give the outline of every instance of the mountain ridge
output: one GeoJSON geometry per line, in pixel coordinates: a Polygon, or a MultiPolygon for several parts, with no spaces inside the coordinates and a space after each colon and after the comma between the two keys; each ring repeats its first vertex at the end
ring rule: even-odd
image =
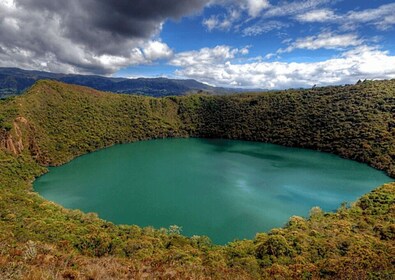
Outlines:
{"type": "Polygon", "coordinates": [[[241,92],[258,91],[263,91],[258,89],[224,88],[211,86],[192,79],[172,79],[163,77],[153,78],[143,78],[145,77],[131,79],[118,77],[108,77],[97,75],[66,74],[60,73],[55,73],[33,70],[26,70],[18,68],[4,67],[0,67],[0,98],[4,98],[10,96],[19,95],[34,84],[37,80],[54,80],[67,83],[90,87],[97,90],[119,93],[143,95],[157,97],[185,95],[185,94],[201,92],[203,91],[210,94],[228,94],[241,92]]]}

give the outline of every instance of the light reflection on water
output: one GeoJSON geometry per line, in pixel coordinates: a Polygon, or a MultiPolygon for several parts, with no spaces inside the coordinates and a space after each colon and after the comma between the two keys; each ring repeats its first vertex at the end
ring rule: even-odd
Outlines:
{"type": "Polygon", "coordinates": [[[118,224],[136,224],[141,226],[168,227],[175,224],[181,226],[185,235],[208,235],[215,243],[225,243],[234,239],[252,238],[257,232],[269,230],[274,227],[282,227],[292,215],[307,216],[311,207],[318,206],[327,211],[337,209],[343,201],[352,202],[363,194],[384,183],[393,180],[383,173],[360,163],[342,159],[336,156],[304,149],[288,148],[269,144],[239,141],[196,139],[164,139],[119,145],[80,157],[61,167],[51,168],[50,172],[36,180],[34,187],[41,195],[68,208],[77,208],[87,212],[97,212],[100,217],[118,224]]]}

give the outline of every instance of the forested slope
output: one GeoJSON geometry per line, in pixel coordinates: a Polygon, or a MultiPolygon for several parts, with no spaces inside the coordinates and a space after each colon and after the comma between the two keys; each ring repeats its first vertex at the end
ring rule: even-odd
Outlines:
{"type": "Polygon", "coordinates": [[[395,80],[389,81],[368,81],[354,86],[317,88],[310,90],[292,90],[258,94],[247,94],[226,97],[212,96],[192,96],[188,98],[178,99],[182,106],[182,117],[187,129],[191,127],[196,127],[190,132],[200,137],[219,137],[269,142],[283,145],[310,148],[338,154],[344,157],[368,163],[379,169],[385,170],[391,175],[395,177],[395,80]]]}
{"type": "Polygon", "coordinates": [[[312,209],[309,219],[293,216],[285,228],[257,234],[256,239],[232,242],[225,246],[215,246],[205,237],[183,237],[175,226],[167,229],[140,228],[136,226],[116,226],[93,215],[65,209],[43,199],[31,190],[31,181],[46,170],[45,166],[62,164],[79,155],[118,143],[165,137],[218,137],[270,142],[279,144],[317,149],[335,153],[345,157],[365,162],[394,176],[395,150],[395,80],[362,83],[354,86],[321,88],[299,91],[285,91],[224,97],[218,96],[196,95],[158,99],[138,96],[116,95],[56,82],[40,81],[22,96],[0,101],[0,278],[50,279],[55,278],[78,279],[140,278],[247,279],[284,279],[288,278],[311,279],[321,278],[342,279],[390,279],[394,278],[395,234],[395,183],[379,187],[349,207],[342,205],[336,213],[323,213],[318,209],[312,209]]]}

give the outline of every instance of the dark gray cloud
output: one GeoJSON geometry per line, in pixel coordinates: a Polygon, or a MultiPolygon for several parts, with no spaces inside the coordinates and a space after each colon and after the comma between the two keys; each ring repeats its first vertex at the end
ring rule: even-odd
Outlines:
{"type": "Polygon", "coordinates": [[[49,17],[59,17],[64,36],[102,52],[108,53],[114,52],[114,45],[133,38],[144,39],[148,38],[159,31],[160,25],[166,18],[178,19],[183,16],[191,13],[202,8],[209,0],[116,0],[70,0],[66,1],[58,0],[53,1],[41,0],[16,0],[17,6],[30,11],[44,11],[49,17]],[[108,47],[109,42],[113,43],[108,47]]]}
{"type": "Polygon", "coordinates": [[[39,68],[49,70],[103,73],[110,73],[130,64],[145,63],[148,59],[143,48],[149,48],[152,52],[153,47],[159,47],[155,54],[159,59],[161,50],[164,56],[169,55],[169,47],[154,42],[154,38],[159,32],[163,23],[166,19],[179,19],[184,16],[201,10],[209,0],[93,0],[5,0],[0,5],[0,65],[9,64],[16,66],[26,66],[30,59],[31,68],[39,68]]]}

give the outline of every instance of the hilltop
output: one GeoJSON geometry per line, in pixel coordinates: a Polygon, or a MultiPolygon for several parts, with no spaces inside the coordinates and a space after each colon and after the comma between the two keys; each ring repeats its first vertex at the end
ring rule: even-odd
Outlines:
{"type": "Polygon", "coordinates": [[[214,246],[206,236],[184,237],[175,228],[165,229],[142,228],[135,226],[117,226],[94,215],[66,209],[45,200],[31,190],[33,179],[47,171],[47,167],[63,164],[80,155],[119,143],[166,137],[200,137],[238,139],[268,142],[329,152],[365,163],[382,170],[395,178],[395,80],[383,81],[367,81],[358,85],[223,96],[200,94],[176,97],[156,98],[141,96],[105,93],[88,88],[51,81],[39,81],[23,95],[0,100],[0,278],[16,278],[21,277],[35,279],[61,277],[68,279],[147,277],[209,279],[370,279],[390,279],[394,277],[395,233],[395,184],[391,183],[378,187],[350,205],[341,205],[335,213],[324,213],[315,207],[308,218],[292,217],[284,228],[274,229],[268,233],[258,233],[253,240],[234,241],[225,246],[214,246]]]}
{"type": "Polygon", "coordinates": [[[179,79],[157,78],[137,78],[133,79],[121,78],[114,78],[95,75],[81,75],[69,74],[53,73],[41,71],[37,71],[25,70],[17,68],[0,68],[0,99],[9,96],[19,95],[34,84],[37,80],[54,80],[77,85],[87,86],[98,90],[119,93],[133,94],[160,97],[174,95],[182,95],[194,93],[201,91],[213,94],[226,94],[244,91],[242,89],[232,88],[225,88],[215,87],[204,84],[192,79],[179,79]]]}

